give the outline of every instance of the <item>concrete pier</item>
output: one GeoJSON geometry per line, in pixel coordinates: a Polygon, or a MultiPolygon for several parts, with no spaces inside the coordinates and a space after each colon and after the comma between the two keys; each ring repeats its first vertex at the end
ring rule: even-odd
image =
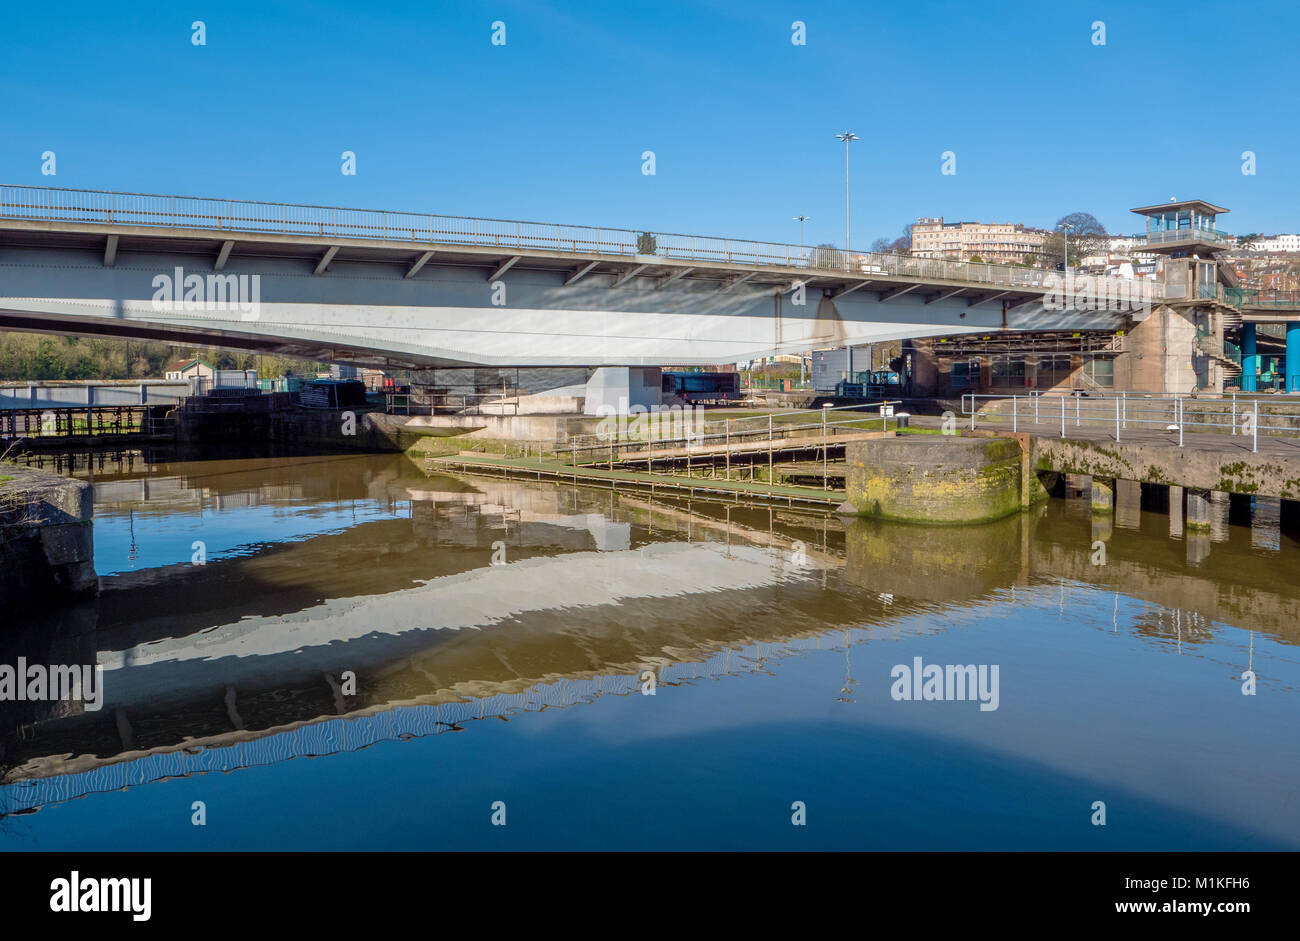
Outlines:
{"type": "Polygon", "coordinates": [[[1171,484],[1168,488],[1169,514],[1169,535],[1173,538],[1182,538],[1184,533],[1184,505],[1185,495],[1183,487],[1171,484]]]}
{"type": "Polygon", "coordinates": [[[92,488],[89,483],[14,465],[0,465],[0,608],[9,612],[36,607],[45,603],[67,601],[96,594],[99,582],[93,567],[92,488]]]}
{"type": "Polygon", "coordinates": [[[1091,483],[1091,510],[1094,515],[1111,515],[1114,511],[1114,500],[1115,480],[1093,476],[1091,483]]]}
{"type": "Polygon", "coordinates": [[[846,501],[859,515],[899,521],[966,524],[992,521],[1020,511],[1022,507],[1048,498],[1036,474],[1029,466],[1020,444],[1013,438],[921,437],[917,436],[848,442],[846,446],[846,501]]]}
{"type": "Polygon", "coordinates": [[[1142,485],[1137,481],[1122,479],[1115,481],[1115,522],[1117,527],[1129,529],[1139,529],[1141,524],[1142,485]]]}
{"type": "Polygon", "coordinates": [[[1187,494],[1186,528],[1189,534],[1193,532],[1209,532],[1211,528],[1211,522],[1208,495],[1205,491],[1188,489],[1187,494]]]}

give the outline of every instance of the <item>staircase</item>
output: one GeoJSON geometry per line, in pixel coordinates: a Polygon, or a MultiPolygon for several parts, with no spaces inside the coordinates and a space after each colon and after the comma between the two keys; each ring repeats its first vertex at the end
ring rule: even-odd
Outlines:
{"type": "MultiPolygon", "coordinates": [[[[1221,372],[1225,381],[1234,380],[1242,374],[1242,368],[1239,362],[1225,351],[1222,340],[1211,335],[1198,338],[1197,346],[1198,350],[1218,363],[1221,372]]],[[[1240,321],[1240,315],[1236,318],[1240,321]]],[[[1225,327],[1227,322],[1225,317],[1225,327]]]]}

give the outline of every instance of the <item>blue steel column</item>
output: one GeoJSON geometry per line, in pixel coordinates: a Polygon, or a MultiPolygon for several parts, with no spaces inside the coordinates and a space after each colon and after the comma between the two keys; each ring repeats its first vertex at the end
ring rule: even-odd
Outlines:
{"type": "Polygon", "coordinates": [[[1285,368],[1286,384],[1285,388],[1287,392],[1300,392],[1300,322],[1291,321],[1286,324],[1286,351],[1285,368]]]}
{"type": "Polygon", "coordinates": [[[1242,374],[1242,390],[1246,392],[1257,392],[1257,375],[1259,363],[1256,344],[1256,325],[1252,323],[1247,323],[1242,326],[1241,334],[1242,374]]]}

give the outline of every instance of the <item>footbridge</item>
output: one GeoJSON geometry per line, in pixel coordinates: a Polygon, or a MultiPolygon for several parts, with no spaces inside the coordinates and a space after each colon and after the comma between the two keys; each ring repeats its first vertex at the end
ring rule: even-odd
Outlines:
{"type": "Polygon", "coordinates": [[[0,185],[0,329],[145,338],[287,354],[322,360],[398,366],[641,366],[720,363],[841,345],[995,330],[1116,330],[1127,316],[1118,311],[1045,308],[1053,277],[1043,270],[650,231],[191,197],[0,185]]]}

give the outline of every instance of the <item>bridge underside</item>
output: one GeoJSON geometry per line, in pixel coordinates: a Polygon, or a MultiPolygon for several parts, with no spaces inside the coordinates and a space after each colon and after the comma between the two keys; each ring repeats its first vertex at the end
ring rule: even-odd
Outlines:
{"type": "Polygon", "coordinates": [[[1123,326],[1124,314],[1103,311],[1045,310],[1041,290],[910,280],[896,276],[679,261],[658,256],[607,257],[550,251],[261,234],[0,220],[0,329],[138,338],[291,355],[308,359],[388,366],[622,366],[726,363],[820,348],[1000,330],[1113,330],[1123,326]]]}

